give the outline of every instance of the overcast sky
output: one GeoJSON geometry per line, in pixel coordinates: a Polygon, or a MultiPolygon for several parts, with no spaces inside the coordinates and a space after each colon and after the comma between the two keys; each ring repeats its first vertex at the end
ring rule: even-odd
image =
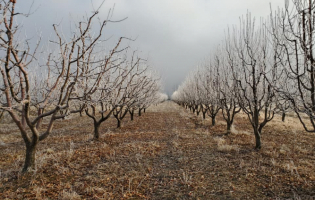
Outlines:
{"type": "MultiPolygon", "coordinates": [[[[256,18],[268,16],[270,9],[270,1],[273,8],[284,6],[284,0],[172,0],[106,0],[101,10],[101,17],[105,20],[109,9],[116,5],[112,20],[118,20],[128,17],[128,19],[120,23],[111,24],[106,28],[105,33],[108,36],[113,36],[108,45],[112,46],[119,37],[123,36],[138,39],[130,44],[132,48],[140,50],[143,56],[149,58],[149,63],[161,74],[165,91],[169,94],[176,90],[178,85],[184,80],[186,76],[200,61],[208,56],[224,38],[224,32],[228,25],[237,24],[240,16],[245,15],[248,9],[256,18]]],[[[64,31],[69,31],[68,23],[72,19],[77,19],[83,15],[90,15],[94,7],[100,6],[101,0],[34,0],[33,10],[37,8],[36,12],[24,21],[24,26],[28,36],[36,35],[36,31],[41,31],[44,38],[49,36],[53,32],[52,24],[62,22],[64,31]]],[[[25,11],[29,9],[33,0],[17,0],[17,9],[25,11]]]]}

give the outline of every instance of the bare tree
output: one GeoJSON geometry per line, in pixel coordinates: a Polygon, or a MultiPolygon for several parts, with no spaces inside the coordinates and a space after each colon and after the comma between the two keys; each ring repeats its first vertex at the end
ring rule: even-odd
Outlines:
{"type": "MultiPolygon", "coordinates": [[[[266,26],[261,22],[260,26],[255,27],[255,19],[252,18],[249,12],[244,20],[244,17],[240,21],[240,26],[238,30],[235,28],[233,38],[235,45],[235,50],[237,53],[239,60],[238,65],[231,68],[233,72],[235,81],[237,81],[237,93],[239,105],[246,114],[253,128],[256,142],[256,149],[261,149],[261,135],[263,127],[274,118],[274,96],[273,83],[275,80],[274,74],[271,69],[274,67],[273,57],[268,38],[269,35],[266,26]]],[[[231,56],[233,49],[232,49],[227,53],[231,56]]]]}
{"type": "MultiPolygon", "coordinates": [[[[128,48],[119,49],[120,44],[124,38],[120,38],[114,48],[107,54],[103,55],[98,55],[99,59],[95,60],[91,58],[91,54],[88,55],[86,59],[87,61],[82,63],[82,78],[77,85],[77,92],[72,99],[76,100],[81,103],[79,103],[79,111],[80,113],[82,108],[83,108],[87,116],[93,120],[94,130],[94,139],[99,139],[100,134],[99,129],[100,125],[110,117],[115,108],[108,104],[112,96],[115,89],[120,86],[123,81],[124,76],[119,68],[126,60],[123,55],[120,57],[116,55],[123,52],[128,48]]],[[[100,51],[104,54],[105,51],[100,51]]]]}
{"type": "Polygon", "coordinates": [[[277,41],[279,51],[284,54],[278,67],[281,72],[278,77],[285,81],[278,85],[277,90],[283,99],[283,102],[289,101],[292,108],[298,117],[305,130],[309,132],[315,132],[315,64],[313,48],[314,42],[314,27],[315,19],[314,15],[315,7],[315,2],[310,0],[300,0],[292,1],[291,5],[288,0],[285,3],[285,8],[280,11],[278,10],[275,15],[271,14],[272,24],[272,31],[274,39],[277,41]]]}
{"type": "MultiPolygon", "coordinates": [[[[0,47],[5,53],[1,58],[1,64],[0,69],[2,78],[2,82],[0,86],[1,98],[0,109],[8,112],[14,122],[18,127],[26,147],[26,153],[24,165],[22,172],[26,172],[30,169],[35,169],[35,154],[38,143],[48,137],[52,131],[54,122],[70,114],[69,106],[74,89],[79,79],[81,70],[79,64],[100,39],[104,28],[107,22],[106,20],[100,23],[99,31],[94,38],[84,45],[81,38],[90,38],[92,22],[96,17],[99,11],[96,11],[89,17],[84,22],[80,22],[77,26],[77,31],[73,33],[72,37],[67,41],[61,35],[57,25],[52,25],[57,39],[50,41],[58,47],[58,53],[50,53],[43,68],[50,72],[47,78],[49,79],[41,96],[41,99],[34,102],[34,95],[31,94],[36,85],[32,84],[30,79],[30,75],[39,44],[32,50],[29,40],[21,41],[18,37],[20,26],[15,24],[16,16],[20,14],[15,12],[16,1],[2,1],[3,6],[1,10],[2,19],[0,22],[0,47]],[[44,130],[40,130],[38,125],[43,118],[49,118],[49,126],[44,130]],[[36,105],[41,110],[36,117],[30,116],[30,110],[36,105]]],[[[34,72],[32,76],[38,76],[34,72]]],[[[94,85],[97,85],[97,79],[94,85]]],[[[40,76],[37,80],[41,80],[40,76]]],[[[91,91],[94,90],[92,86],[91,91]]]]}
{"type": "Polygon", "coordinates": [[[219,55],[223,55],[220,58],[221,61],[220,70],[221,85],[220,90],[221,95],[220,102],[222,110],[222,114],[227,124],[227,134],[231,134],[231,128],[234,121],[235,115],[241,111],[241,107],[239,105],[237,95],[237,82],[234,77],[237,79],[238,75],[236,74],[233,75],[232,71],[230,69],[238,65],[238,60],[236,54],[236,52],[232,50],[232,45],[229,37],[227,37],[221,50],[219,55]]]}
{"type": "Polygon", "coordinates": [[[194,113],[198,107],[199,98],[198,95],[198,82],[196,82],[197,76],[199,76],[195,74],[199,71],[197,71],[189,74],[183,83],[181,84],[176,92],[176,96],[174,93],[171,98],[179,104],[182,105],[186,108],[187,108],[194,113]]]}
{"type": "Polygon", "coordinates": [[[137,99],[139,96],[139,91],[141,90],[141,86],[143,79],[139,78],[144,74],[147,69],[147,67],[142,68],[141,66],[140,68],[140,63],[141,59],[140,58],[136,58],[134,52],[133,54],[130,62],[127,62],[123,72],[122,75],[122,80],[120,86],[121,87],[116,88],[116,90],[113,97],[115,98],[111,100],[112,107],[115,107],[113,114],[113,115],[117,121],[117,128],[120,128],[122,119],[124,118],[129,111],[130,108],[136,103],[137,99]]]}
{"type": "Polygon", "coordinates": [[[181,105],[189,109],[198,116],[201,111],[203,114],[203,120],[206,114],[211,117],[213,127],[215,124],[215,119],[221,108],[220,101],[220,87],[219,66],[220,62],[217,58],[215,62],[211,62],[211,60],[205,62],[199,65],[201,66],[197,68],[197,70],[192,72],[180,86],[176,92],[172,95],[172,99],[181,105]]]}
{"type": "Polygon", "coordinates": [[[207,112],[208,116],[211,117],[212,121],[212,126],[215,126],[215,120],[217,115],[221,109],[220,98],[221,100],[221,91],[220,93],[221,83],[219,71],[219,68],[221,60],[219,59],[218,55],[214,55],[214,57],[207,67],[205,73],[207,74],[206,79],[207,77],[206,84],[207,84],[205,88],[207,89],[207,93],[209,94],[209,103],[211,104],[206,104],[207,112]]]}

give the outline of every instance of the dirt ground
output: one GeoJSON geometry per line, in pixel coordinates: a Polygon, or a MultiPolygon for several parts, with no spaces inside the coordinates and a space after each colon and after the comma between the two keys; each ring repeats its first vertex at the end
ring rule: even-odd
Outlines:
{"type": "Polygon", "coordinates": [[[221,116],[218,116],[217,125],[211,128],[211,119],[204,120],[172,102],[168,101],[150,108],[140,117],[136,117],[134,121],[130,121],[128,116],[124,119],[122,129],[116,129],[115,119],[111,119],[102,125],[100,142],[92,140],[92,122],[89,118],[75,116],[70,119],[58,121],[54,128],[54,132],[44,141],[39,145],[37,155],[37,169],[22,176],[20,172],[24,157],[24,145],[17,129],[13,124],[0,124],[0,199],[158,199],[290,199],[315,199],[315,133],[305,133],[295,117],[288,117],[285,122],[281,122],[280,117],[269,123],[263,131],[262,138],[262,148],[259,152],[254,150],[254,138],[246,116],[242,114],[237,116],[232,132],[229,136],[225,136],[225,124],[221,116]]]}

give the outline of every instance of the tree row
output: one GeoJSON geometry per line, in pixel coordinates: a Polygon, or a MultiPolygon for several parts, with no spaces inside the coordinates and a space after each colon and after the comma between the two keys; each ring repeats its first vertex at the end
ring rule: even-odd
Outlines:
{"type": "Polygon", "coordinates": [[[235,115],[241,111],[246,114],[253,129],[257,149],[261,149],[261,136],[264,126],[273,119],[276,114],[281,114],[284,121],[287,112],[294,112],[306,131],[315,133],[315,71],[314,48],[315,2],[310,0],[296,0],[291,2],[285,1],[284,8],[272,11],[266,19],[255,20],[249,12],[239,20],[239,25],[230,27],[225,32],[225,37],[214,53],[207,59],[199,64],[196,70],[192,72],[173,94],[172,99],[181,105],[197,113],[202,113],[204,118],[208,114],[212,119],[212,125],[215,125],[215,118],[220,111],[227,124],[227,133],[230,133],[235,115]]]}
{"type": "Polygon", "coordinates": [[[160,92],[161,86],[159,76],[149,67],[148,62],[140,57],[136,51],[132,51],[129,46],[123,45],[124,41],[132,42],[128,38],[120,37],[115,45],[110,48],[106,45],[109,38],[104,38],[103,33],[107,24],[120,22],[111,20],[112,10],[108,13],[108,18],[102,21],[99,18],[99,8],[93,11],[92,15],[77,23],[72,22],[70,34],[64,33],[60,25],[54,24],[52,28],[54,34],[49,40],[48,44],[42,45],[40,34],[36,41],[23,37],[22,24],[18,24],[18,20],[29,15],[16,11],[16,1],[2,0],[0,4],[0,45],[1,53],[0,58],[1,62],[0,69],[0,110],[9,114],[13,121],[19,129],[26,148],[23,172],[35,168],[35,156],[37,145],[52,133],[55,122],[59,119],[64,119],[76,113],[85,114],[91,119],[91,124],[94,128],[94,138],[98,139],[100,135],[100,125],[112,116],[117,120],[117,127],[121,127],[121,121],[129,112],[132,120],[135,110],[140,114],[151,105],[165,100],[168,97],[160,92]],[[49,122],[47,126],[41,126],[44,119],[49,122]]]}

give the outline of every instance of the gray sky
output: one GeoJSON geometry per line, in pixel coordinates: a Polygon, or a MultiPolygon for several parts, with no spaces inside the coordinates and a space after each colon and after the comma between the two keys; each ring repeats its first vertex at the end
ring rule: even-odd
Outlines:
{"type": "MultiPolygon", "coordinates": [[[[144,57],[149,57],[150,64],[159,72],[162,77],[164,88],[167,93],[171,94],[184,79],[189,72],[201,61],[209,55],[224,38],[224,31],[228,25],[237,24],[240,16],[245,15],[248,9],[256,18],[268,16],[270,9],[270,1],[273,8],[284,6],[284,0],[106,0],[101,10],[101,17],[105,19],[109,10],[115,3],[115,10],[112,20],[118,20],[128,17],[128,19],[122,22],[108,25],[104,33],[108,36],[113,36],[110,42],[108,43],[109,47],[113,46],[119,37],[123,36],[138,39],[129,45],[134,49],[139,49],[144,57]]],[[[93,9],[92,2],[95,7],[100,6],[101,0],[80,0],[35,0],[33,8],[38,8],[35,13],[25,20],[24,25],[28,37],[36,35],[36,32],[41,31],[44,38],[53,33],[52,24],[62,22],[64,31],[69,31],[69,21],[72,19],[77,20],[83,15],[90,15],[93,9]]],[[[17,0],[17,10],[22,11],[28,10],[32,1],[30,0],[17,0]]]]}

